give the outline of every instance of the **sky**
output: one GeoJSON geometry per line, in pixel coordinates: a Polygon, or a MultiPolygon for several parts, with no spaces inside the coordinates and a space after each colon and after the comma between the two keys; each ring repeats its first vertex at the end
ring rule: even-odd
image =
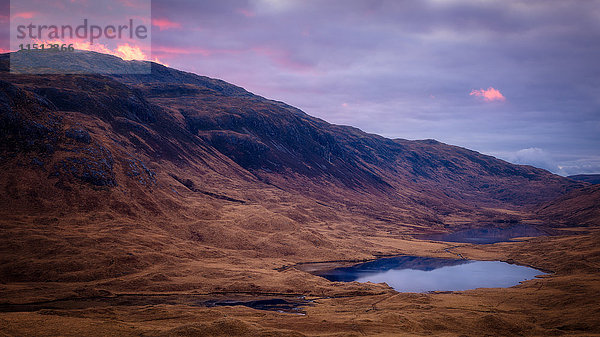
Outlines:
{"type": "MultiPolygon", "coordinates": [[[[433,139],[471,149],[519,164],[530,164],[563,175],[600,172],[600,19],[600,1],[568,0],[279,0],[153,0],[152,8],[152,59],[175,68],[225,80],[264,97],[285,102],[331,123],[350,125],[391,138],[433,139]]],[[[7,11],[0,11],[0,24],[7,22],[7,11]]],[[[8,32],[1,31],[0,42],[7,40],[8,32]]],[[[116,0],[127,3],[134,0],[116,0]]]]}

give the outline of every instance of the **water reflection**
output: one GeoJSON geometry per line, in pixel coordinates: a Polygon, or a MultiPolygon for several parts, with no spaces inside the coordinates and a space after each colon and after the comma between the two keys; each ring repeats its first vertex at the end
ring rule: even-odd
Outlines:
{"type": "Polygon", "coordinates": [[[516,285],[520,282],[531,279],[544,273],[528,267],[520,266],[497,261],[477,261],[450,259],[429,258],[412,256],[401,256],[403,257],[384,258],[350,267],[339,268],[327,271],[316,272],[314,273],[331,281],[340,281],[347,282],[354,281],[363,282],[386,283],[397,291],[404,292],[453,291],[458,291],[478,288],[507,287],[516,285]]]}
{"type": "Polygon", "coordinates": [[[418,235],[417,238],[421,239],[437,241],[454,242],[464,243],[487,244],[509,241],[514,238],[523,237],[534,237],[546,235],[548,234],[534,226],[523,224],[518,224],[513,226],[505,228],[491,227],[485,227],[469,229],[450,233],[446,233],[422,235],[418,235]]]}

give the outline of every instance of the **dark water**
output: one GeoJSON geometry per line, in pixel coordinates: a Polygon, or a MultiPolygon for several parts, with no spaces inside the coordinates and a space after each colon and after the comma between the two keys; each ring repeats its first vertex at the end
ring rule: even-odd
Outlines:
{"type": "Polygon", "coordinates": [[[18,304],[0,303],[0,312],[34,312],[42,310],[73,310],[119,306],[127,306],[170,305],[183,305],[193,307],[239,306],[249,307],[259,310],[275,311],[284,313],[299,314],[303,314],[303,307],[312,305],[311,301],[307,300],[302,297],[294,296],[287,296],[284,298],[265,296],[240,295],[236,296],[217,296],[184,294],[179,295],[119,295],[108,297],[74,298],[32,303],[18,304]]]}
{"type": "Polygon", "coordinates": [[[418,235],[417,238],[427,240],[451,242],[482,244],[487,244],[510,241],[511,239],[521,237],[534,237],[548,235],[548,233],[543,231],[532,225],[518,224],[510,227],[502,228],[488,226],[479,228],[469,229],[448,233],[424,235],[418,235]]]}
{"type": "Polygon", "coordinates": [[[265,299],[263,300],[239,301],[232,300],[212,301],[204,302],[204,306],[210,307],[223,306],[244,306],[260,310],[275,311],[279,312],[303,314],[300,305],[306,305],[309,303],[306,301],[293,301],[281,299],[265,299]]]}
{"type": "Polygon", "coordinates": [[[332,270],[315,272],[316,275],[324,277],[331,281],[349,282],[354,281],[363,282],[386,283],[399,292],[459,291],[478,288],[510,287],[518,284],[522,281],[528,280],[545,273],[532,268],[510,264],[498,261],[477,261],[454,259],[446,259],[409,256],[384,258],[350,267],[337,268],[332,270]]]}

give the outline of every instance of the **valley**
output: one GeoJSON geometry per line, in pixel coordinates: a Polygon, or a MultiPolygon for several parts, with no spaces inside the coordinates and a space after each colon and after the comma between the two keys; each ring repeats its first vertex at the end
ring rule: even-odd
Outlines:
{"type": "MultiPolygon", "coordinates": [[[[346,336],[379,335],[499,336],[600,335],[600,196],[598,186],[565,178],[531,166],[515,165],[474,151],[429,140],[390,139],[322,121],[284,103],[257,96],[228,83],[152,64],[152,75],[25,75],[8,73],[8,53],[0,57],[0,242],[0,334],[48,336],[203,336],[346,336]],[[380,258],[403,255],[505,262],[533,268],[548,274],[512,287],[424,293],[401,293],[382,283],[332,282],[303,270],[309,263],[328,262],[330,266],[351,265],[380,258]],[[514,239],[477,244],[434,237],[479,230],[508,231],[516,227],[537,229],[520,233],[514,239]]],[[[39,60],[60,67],[60,62],[86,67],[114,63],[119,69],[140,66],[108,55],[79,51],[68,58],[45,55],[39,60]]]]}

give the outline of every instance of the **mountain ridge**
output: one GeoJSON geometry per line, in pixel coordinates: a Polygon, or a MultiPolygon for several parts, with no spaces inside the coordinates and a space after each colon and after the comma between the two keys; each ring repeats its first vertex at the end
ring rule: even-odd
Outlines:
{"type": "MultiPolygon", "coordinates": [[[[512,201],[516,204],[531,204],[547,201],[565,192],[570,182],[541,169],[513,164],[463,148],[428,140],[412,141],[401,139],[389,139],[347,126],[334,125],[310,116],[296,108],[252,94],[241,88],[222,81],[179,71],[152,62],[152,75],[73,75],[76,79],[66,80],[72,75],[53,75],[65,80],[62,89],[53,88],[49,80],[45,85],[36,76],[30,77],[29,85],[35,83],[34,93],[53,105],[56,110],[68,111],[75,110],[91,115],[98,115],[100,109],[104,115],[97,116],[104,119],[125,118],[116,124],[134,122],[146,124],[155,122],[157,111],[162,110],[163,126],[169,124],[172,129],[177,127],[199,142],[215,149],[242,167],[266,179],[273,173],[283,173],[287,170],[309,177],[322,176],[332,177],[349,186],[369,187],[372,182],[392,188],[389,181],[406,178],[424,184],[433,183],[452,188],[453,184],[447,177],[460,177],[468,180],[469,185],[457,186],[485,197],[494,194],[500,195],[495,200],[512,201]],[[505,188],[495,185],[491,193],[481,193],[481,189],[489,189],[493,182],[480,182],[487,176],[517,177],[527,183],[543,177],[564,185],[560,192],[531,193],[520,196],[518,191],[505,192],[505,188]],[[105,85],[106,92],[98,92],[94,87],[105,85]],[[470,186],[479,183],[477,187],[470,186]]],[[[50,55],[46,61],[50,64],[75,62],[71,58],[84,56],[88,59],[101,58],[103,63],[116,62],[119,70],[138,62],[127,62],[111,56],[89,52],[63,59],[63,55],[50,55]]],[[[176,157],[175,150],[162,151],[176,157]]],[[[463,192],[455,188],[456,194],[463,192]]],[[[162,127],[159,122],[153,126],[162,127]]]]}

